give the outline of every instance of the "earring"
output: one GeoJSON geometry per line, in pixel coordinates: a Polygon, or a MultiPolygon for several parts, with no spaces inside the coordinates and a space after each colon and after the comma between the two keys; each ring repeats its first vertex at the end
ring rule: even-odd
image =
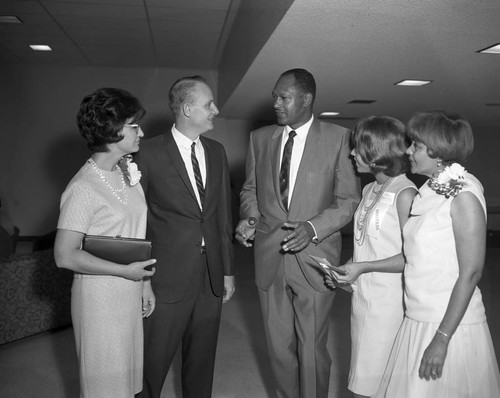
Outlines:
{"type": "Polygon", "coordinates": [[[437,159],[437,167],[441,167],[442,165],[442,160],[441,159],[437,159]]]}

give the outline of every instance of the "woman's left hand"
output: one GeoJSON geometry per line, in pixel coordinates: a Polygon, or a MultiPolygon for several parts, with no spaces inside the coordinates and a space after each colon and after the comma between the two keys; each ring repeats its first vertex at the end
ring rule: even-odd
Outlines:
{"type": "Polygon", "coordinates": [[[441,377],[445,360],[447,355],[448,346],[448,342],[436,334],[433,339],[429,345],[424,352],[419,369],[419,377],[428,380],[432,379],[435,380],[441,377]]]}
{"type": "Polygon", "coordinates": [[[335,279],[338,283],[345,284],[350,284],[356,281],[362,272],[361,263],[347,263],[339,267],[339,273],[334,270],[331,271],[335,279]]]}
{"type": "Polygon", "coordinates": [[[155,308],[156,299],[153,291],[151,286],[151,282],[150,280],[146,280],[145,279],[143,288],[142,305],[142,314],[143,318],[149,317],[153,312],[155,308]]]}

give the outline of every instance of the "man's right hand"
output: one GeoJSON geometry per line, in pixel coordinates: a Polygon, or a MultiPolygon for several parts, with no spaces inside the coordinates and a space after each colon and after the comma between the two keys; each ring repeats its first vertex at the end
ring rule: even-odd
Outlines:
{"type": "Polygon", "coordinates": [[[252,247],[253,245],[252,241],[254,237],[257,224],[257,220],[252,217],[240,220],[236,228],[236,232],[235,236],[239,243],[246,247],[252,247]]]}

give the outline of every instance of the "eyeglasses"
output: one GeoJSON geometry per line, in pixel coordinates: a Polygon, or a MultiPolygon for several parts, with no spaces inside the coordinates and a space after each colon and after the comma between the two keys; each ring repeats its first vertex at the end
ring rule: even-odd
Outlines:
{"type": "Polygon", "coordinates": [[[135,133],[138,133],[140,128],[140,125],[136,123],[134,124],[124,124],[124,127],[128,127],[134,130],[135,133]]]}

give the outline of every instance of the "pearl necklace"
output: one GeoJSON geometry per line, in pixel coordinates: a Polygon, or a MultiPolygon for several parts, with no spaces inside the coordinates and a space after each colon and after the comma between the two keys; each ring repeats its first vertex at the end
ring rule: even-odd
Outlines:
{"type": "Polygon", "coordinates": [[[366,234],[366,231],[371,215],[373,209],[392,182],[396,178],[392,177],[385,181],[377,192],[374,191],[375,183],[372,186],[370,190],[363,198],[359,206],[360,211],[356,219],[354,231],[354,238],[357,244],[361,246],[364,242],[366,234]],[[368,204],[367,204],[369,196],[371,196],[372,192],[376,194],[375,198],[368,204]]]}
{"type": "Polygon", "coordinates": [[[107,180],[102,171],[97,165],[95,161],[90,157],[87,162],[92,166],[93,170],[97,173],[104,184],[109,188],[112,193],[122,204],[127,205],[128,201],[128,193],[126,189],[126,185],[123,172],[120,167],[116,166],[115,165],[115,169],[118,169],[121,177],[122,187],[118,189],[114,188],[107,180]],[[118,193],[124,192],[124,199],[122,199],[118,193]]]}

